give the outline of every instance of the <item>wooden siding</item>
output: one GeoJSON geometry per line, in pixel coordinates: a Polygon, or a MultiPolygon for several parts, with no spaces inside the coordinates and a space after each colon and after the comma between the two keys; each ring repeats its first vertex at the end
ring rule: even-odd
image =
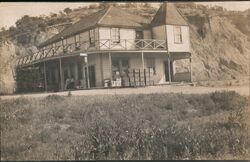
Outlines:
{"type": "Polygon", "coordinates": [[[167,38],[168,48],[169,52],[190,52],[190,44],[189,31],[189,27],[187,26],[181,26],[182,39],[182,43],[175,43],[174,40],[174,25],[166,25],[167,33],[167,38]]]}
{"type": "Polygon", "coordinates": [[[147,29],[143,30],[143,33],[144,39],[152,39],[152,34],[151,30],[147,29]]]}
{"type": "Polygon", "coordinates": [[[111,73],[111,68],[109,60],[109,54],[107,53],[103,53],[102,61],[103,61],[102,65],[104,66],[102,67],[103,73],[103,79],[110,79],[111,75],[110,71],[111,73]]]}
{"type": "Polygon", "coordinates": [[[91,66],[91,65],[95,66],[95,73],[96,83],[96,87],[100,87],[104,86],[102,84],[102,73],[101,71],[102,69],[100,65],[101,65],[100,54],[90,54],[92,55],[88,55],[88,65],[91,66]]]}
{"type": "MultiPolygon", "coordinates": [[[[100,44],[106,44],[108,47],[110,42],[106,40],[110,40],[111,38],[111,28],[100,27],[99,30],[99,34],[100,44]]],[[[120,28],[120,40],[127,40],[131,41],[135,40],[135,29],[124,29],[120,28]]],[[[126,46],[128,50],[134,48],[134,44],[128,43],[130,42],[126,43],[125,41],[121,41],[121,43],[119,44],[113,44],[113,49],[124,49],[121,46],[125,47],[126,46]]],[[[103,46],[100,48],[103,50],[107,49],[107,47],[103,46]]]]}
{"type": "MultiPolygon", "coordinates": [[[[145,54],[145,58],[151,58],[155,60],[155,68],[156,74],[152,76],[152,78],[155,84],[164,83],[165,81],[165,75],[164,62],[167,61],[167,54],[165,53],[158,54],[156,53],[157,54],[151,53],[153,54],[145,54]]],[[[146,66],[147,68],[147,65],[146,66]]]]}
{"type": "Polygon", "coordinates": [[[152,28],[153,38],[153,39],[162,40],[166,40],[166,34],[165,25],[160,25],[162,26],[157,26],[152,28]]]}

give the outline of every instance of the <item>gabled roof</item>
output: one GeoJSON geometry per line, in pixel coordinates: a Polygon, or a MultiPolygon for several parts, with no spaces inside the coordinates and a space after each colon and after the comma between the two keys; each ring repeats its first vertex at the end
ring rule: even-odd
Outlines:
{"type": "Polygon", "coordinates": [[[83,17],[81,20],[65,29],[51,38],[44,42],[39,45],[41,47],[50,44],[59,40],[63,37],[64,38],[71,36],[84,31],[91,28],[95,26],[106,26],[121,27],[136,28],[140,28],[144,27],[149,24],[148,20],[142,17],[128,12],[123,10],[123,9],[111,6],[111,7],[103,9],[93,14],[83,17]]]}
{"type": "Polygon", "coordinates": [[[63,37],[67,37],[71,35],[73,35],[82,31],[95,25],[106,12],[107,12],[108,8],[101,10],[95,13],[88,15],[84,17],[79,21],[66,28],[59,33],[55,35],[51,38],[44,42],[39,45],[40,47],[43,46],[50,44],[59,40],[63,37]]]}
{"type": "Polygon", "coordinates": [[[101,26],[110,25],[115,26],[128,27],[137,28],[141,28],[146,26],[150,23],[147,19],[129,12],[129,11],[116,7],[110,7],[106,14],[98,23],[101,26]]]}
{"type": "Polygon", "coordinates": [[[172,3],[166,2],[168,3],[163,3],[160,7],[153,19],[151,23],[151,26],[166,25],[188,25],[188,24],[182,16],[174,4],[172,3]]]}

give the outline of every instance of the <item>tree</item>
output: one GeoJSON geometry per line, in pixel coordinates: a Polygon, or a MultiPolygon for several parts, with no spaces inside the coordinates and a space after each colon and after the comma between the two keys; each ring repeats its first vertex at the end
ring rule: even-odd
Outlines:
{"type": "Polygon", "coordinates": [[[53,17],[57,17],[57,14],[55,13],[50,13],[50,16],[53,17]]]}
{"type": "Polygon", "coordinates": [[[72,12],[72,9],[68,8],[65,8],[64,11],[67,15],[68,14],[72,12]]]}
{"type": "Polygon", "coordinates": [[[5,27],[2,27],[0,32],[5,32],[6,31],[5,27]]]}

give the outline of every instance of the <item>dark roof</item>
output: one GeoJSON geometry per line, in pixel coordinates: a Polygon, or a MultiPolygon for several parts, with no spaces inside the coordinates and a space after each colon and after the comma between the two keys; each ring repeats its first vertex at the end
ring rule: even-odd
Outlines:
{"type": "Polygon", "coordinates": [[[181,14],[173,3],[163,3],[160,7],[153,19],[151,23],[152,26],[165,25],[188,25],[188,24],[182,16],[181,14]]]}
{"type": "Polygon", "coordinates": [[[66,28],[62,31],[59,33],[55,35],[51,38],[44,42],[39,45],[41,47],[57,41],[64,37],[64,38],[75,34],[80,32],[97,24],[97,23],[100,19],[106,13],[108,9],[107,8],[102,10],[101,10],[95,13],[88,15],[84,17],[79,21],[66,28]]]}
{"type": "Polygon", "coordinates": [[[112,25],[125,27],[140,28],[147,26],[150,22],[149,23],[148,19],[142,17],[129,12],[129,11],[116,7],[112,7],[108,10],[107,14],[97,23],[101,26],[102,25],[112,25]]]}
{"type": "Polygon", "coordinates": [[[39,45],[41,47],[50,44],[59,40],[63,37],[65,38],[74,35],[97,25],[102,26],[116,26],[123,27],[136,28],[140,28],[144,27],[149,24],[148,20],[142,17],[128,12],[120,8],[114,7],[110,7],[99,11],[93,14],[83,17],[81,20],[65,29],[61,32],[55,35],[51,38],[44,42],[39,45]]]}

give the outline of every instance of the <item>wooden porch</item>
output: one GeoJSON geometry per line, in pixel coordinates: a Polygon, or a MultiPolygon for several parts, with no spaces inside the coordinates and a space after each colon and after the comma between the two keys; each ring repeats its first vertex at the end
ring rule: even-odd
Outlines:
{"type": "Polygon", "coordinates": [[[166,41],[164,40],[138,39],[129,40],[131,39],[126,39],[122,40],[121,39],[119,43],[114,43],[113,40],[109,39],[104,39],[106,40],[95,40],[95,41],[91,43],[88,41],[81,41],[73,43],[67,44],[69,43],[63,44],[64,43],[62,40],[62,45],[57,46],[54,44],[49,48],[43,48],[36,52],[25,56],[19,57],[16,62],[16,66],[25,66],[29,65],[34,64],[48,60],[57,58],[77,55],[81,52],[86,53],[92,52],[119,51],[145,51],[149,50],[166,51],[166,41]]]}

